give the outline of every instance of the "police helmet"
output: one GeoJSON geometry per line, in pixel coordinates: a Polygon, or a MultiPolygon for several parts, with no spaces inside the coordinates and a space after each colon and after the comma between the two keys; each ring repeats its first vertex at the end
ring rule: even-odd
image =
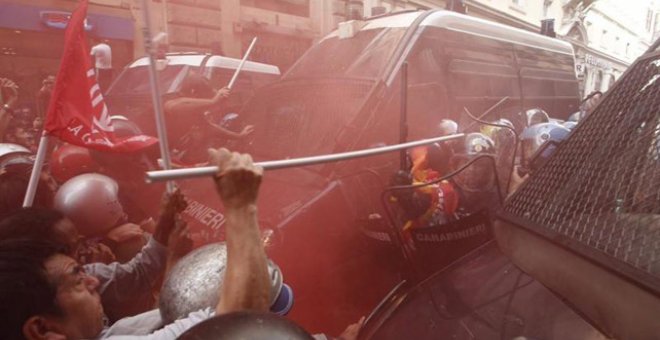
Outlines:
{"type": "Polygon", "coordinates": [[[22,157],[29,156],[32,154],[30,150],[23,146],[17,144],[9,143],[0,143],[0,166],[6,162],[14,158],[18,157],[22,157]]]}
{"type": "Polygon", "coordinates": [[[521,139],[523,154],[524,158],[528,160],[546,143],[550,141],[559,142],[563,141],[570,134],[570,130],[564,126],[552,123],[543,123],[539,124],[536,124],[525,129],[520,137],[521,139]]]}
{"type": "Polygon", "coordinates": [[[74,222],[82,234],[87,237],[103,235],[116,226],[126,217],[118,196],[119,188],[117,182],[111,178],[97,173],[77,175],[65,182],[58,190],[55,196],[54,207],[74,222]]]}
{"type": "Polygon", "coordinates": [[[542,123],[548,123],[550,120],[549,115],[543,110],[539,108],[534,108],[526,111],[525,113],[527,125],[527,127],[542,123]]]}
{"type": "MultiPolygon", "coordinates": [[[[473,191],[486,190],[491,188],[494,183],[495,177],[491,161],[486,158],[476,161],[456,175],[455,179],[463,189],[473,191]]],[[[496,156],[496,151],[494,143],[490,138],[481,133],[469,133],[465,138],[462,150],[455,154],[452,162],[454,170],[458,170],[464,165],[475,158],[484,155],[496,156]]]]}
{"type": "Polygon", "coordinates": [[[99,170],[99,166],[91,157],[89,149],[71,144],[63,144],[54,150],[50,158],[49,167],[50,165],[50,171],[53,176],[59,183],[63,183],[72,178],[80,174],[98,172],[99,170]]]}
{"type": "Polygon", "coordinates": [[[458,133],[458,125],[454,120],[448,119],[442,119],[438,124],[438,130],[440,135],[443,136],[450,135],[458,133]]]}

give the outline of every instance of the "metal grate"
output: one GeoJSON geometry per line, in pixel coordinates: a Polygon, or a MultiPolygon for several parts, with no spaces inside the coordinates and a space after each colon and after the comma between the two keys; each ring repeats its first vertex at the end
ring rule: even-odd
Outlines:
{"type": "Polygon", "coordinates": [[[660,50],[648,54],[639,59],[617,83],[591,115],[579,125],[569,139],[563,143],[553,156],[506,204],[500,216],[504,219],[542,234],[660,293],[660,50]]]}

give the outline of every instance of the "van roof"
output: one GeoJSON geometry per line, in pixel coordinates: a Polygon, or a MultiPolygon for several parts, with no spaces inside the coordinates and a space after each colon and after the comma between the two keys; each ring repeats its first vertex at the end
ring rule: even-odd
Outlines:
{"type": "MultiPolygon", "coordinates": [[[[552,38],[536,33],[516,28],[495,22],[461,14],[452,11],[442,10],[433,10],[429,11],[423,11],[407,12],[368,19],[361,30],[366,30],[390,27],[410,27],[417,18],[426,13],[429,14],[421,21],[420,26],[431,26],[493,39],[532,47],[570,55],[574,54],[572,46],[567,42],[558,39],[552,38]]],[[[338,31],[336,30],[326,37],[327,38],[338,36],[338,31]]]]}
{"type": "MultiPolygon", "coordinates": [[[[201,66],[205,59],[209,59],[205,63],[206,67],[214,67],[230,69],[236,69],[238,66],[241,60],[239,59],[215,55],[201,54],[167,54],[166,56],[169,65],[178,65],[201,66]]],[[[247,71],[277,75],[281,75],[278,66],[267,64],[250,61],[246,61],[243,69],[247,71]]],[[[127,67],[131,68],[141,66],[146,66],[148,63],[148,57],[143,57],[136,60],[127,67]]]]}

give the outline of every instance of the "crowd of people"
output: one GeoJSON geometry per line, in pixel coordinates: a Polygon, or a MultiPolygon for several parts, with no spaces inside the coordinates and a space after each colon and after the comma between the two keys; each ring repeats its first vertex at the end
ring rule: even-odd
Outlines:
{"type": "MultiPolygon", "coordinates": [[[[34,164],[35,140],[18,140],[6,137],[14,134],[16,121],[32,121],[39,133],[45,112],[37,117],[22,116],[14,109],[19,93],[19,87],[9,79],[2,79],[0,168],[0,328],[5,339],[115,338],[143,336],[154,339],[174,339],[201,322],[234,313],[250,311],[263,318],[272,310],[272,292],[266,257],[257,220],[256,200],[263,171],[254,165],[250,155],[231,153],[225,149],[209,149],[207,161],[223,169],[213,178],[224,207],[227,257],[217,303],[192,312],[167,324],[156,307],[164,277],[193,247],[187,227],[180,215],[188,203],[180,191],[168,192],[160,203],[160,215],[154,220],[134,201],[157,197],[164,187],[143,183],[144,170],[154,167],[145,153],[111,154],[57,142],[40,176],[38,188],[32,207],[23,208],[22,204],[34,164]]],[[[167,102],[167,111],[187,110],[209,104],[191,94],[167,102]]],[[[113,121],[116,134],[139,134],[139,128],[122,118],[113,121]]],[[[38,105],[46,108],[53,78],[45,79],[38,105]]],[[[348,326],[341,339],[354,339],[362,321],[348,326]]],[[[228,96],[226,89],[214,96],[221,98],[228,96]]],[[[318,333],[316,339],[331,338],[318,333]]]]}
{"type": "Polygon", "coordinates": [[[452,223],[478,212],[494,212],[502,205],[505,198],[516,190],[524,180],[546,160],[561,142],[567,138],[573,128],[591,112],[603,95],[596,91],[584,99],[579,110],[564,121],[553,119],[541,108],[533,108],[519,114],[523,119],[517,125],[507,118],[500,118],[479,126],[477,131],[461,129],[456,121],[443,119],[437,123],[436,132],[437,136],[447,136],[466,131],[466,137],[459,142],[452,141],[414,148],[408,152],[410,167],[399,171],[392,178],[391,183],[394,187],[392,198],[399,207],[404,233],[416,228],[439,227],[452,223]]]}
{"type": "MultiPolygon", "coordinates": [[[[54,147],[49,163],[42,172],[33,207],[21,208],[34,162],[34,155],[55,80],[47,75],[34,99],[35,114],[16,108],[20,89],[11,79],[0,78],[0,326],[6,339],[69,338],[109,338],[125,336],[145,336],[157,339],[173,339],[199,323],[217,316],[244,311],[268,312],[272,299],[266,257],[258,228],[256,200],[263,171],[254,165],[249,155],[232,153],[224,149],[209,149],[209,162],[222,169],[214,178],[216,188],[225,208],[226,226],[227,263],[217,305],[195,311],[166,325],[154,310],[163,278],[176,263],[192,250],[192,241],[180,215],[187,205],[180,191],[168,192],[161,203],[160,216],[154,219],[135,201],[158,195],[162,187],[145,185],[142,179],[145,170],[154,168],[152,160],[143,153],[121,155],[104,153],[62,143],[54,147]]],[[[416,148],[409,151],[410,167],[395,174],[392,185],[415,187],[395,192],[393,198],[403,210],[403,232],[418,228],[448,224],[479,211],[496,209],[506,195],[515,190],[533,168],[533,161],[548,140],[561,142],[575,125],[588,114],[602,94],[588,96],[581,110],[565,122],[554,121],[540,109],[527,110],[525,127],[520,128],[506,119],[499,119],[470,133],[462,140],[416,148]]],[[[191,112],[204,112],[230,95],[227,89],[215,91],[198,76],[193,74],[186,79],[178,96],[165,99],[164,109],[169,118],[188,120],[191,112]]],[[[210,124],[203,114],[192,124],[197,130],[173,137],[182,159],[191,163],[200,161],[203,141],[195,132],[203,127],[231,138],[241,138],[253,132],[252,125],[235,132],[210,124]]],[[[140,129],[123,117],[114,117],[115,134],[136,135],[140,129]]],[[[452,120],[441,120],[438,125],[437,135],[451,135],[463,130],[452,120]]],[[[341,339],[354,339],[363,320],[347,328],[341,339]]],[[[105,82],[111,75],[110,60],[101,59],[105,82]]],[[[101,45],[96,52],[102,54],[106,52],[101,45]]]]}

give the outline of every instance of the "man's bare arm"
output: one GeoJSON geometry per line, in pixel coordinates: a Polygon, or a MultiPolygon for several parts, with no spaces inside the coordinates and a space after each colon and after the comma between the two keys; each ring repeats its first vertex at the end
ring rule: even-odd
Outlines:
{"type": "Polygon", "coordinates": [[[263,170],[254,165],[250,156],[232,153],[225,149],[208,150],[212,162],[218,165],[220,171],[214,178],[218,192],[224,204],[227,218],[226,228],[227,254],[227,266],[225,272],[224,283],[220,292],[220,299],[216,309],[216,314],[245,310],[268,311],[270,296],[270,281],[268,275],[266,256],[261,240],[257,217],[256,201],[263,170]]]}
{"type": "Polygon", "coordinates": [[[169,100],[164,104],[164,109],[166,113],[173,114],[198,114],[206,110],[219,103],[230,95],[230,91],[226,88],[224,88],[219,90],[213,98],[202,98],[182,97],[169,100]]]}

